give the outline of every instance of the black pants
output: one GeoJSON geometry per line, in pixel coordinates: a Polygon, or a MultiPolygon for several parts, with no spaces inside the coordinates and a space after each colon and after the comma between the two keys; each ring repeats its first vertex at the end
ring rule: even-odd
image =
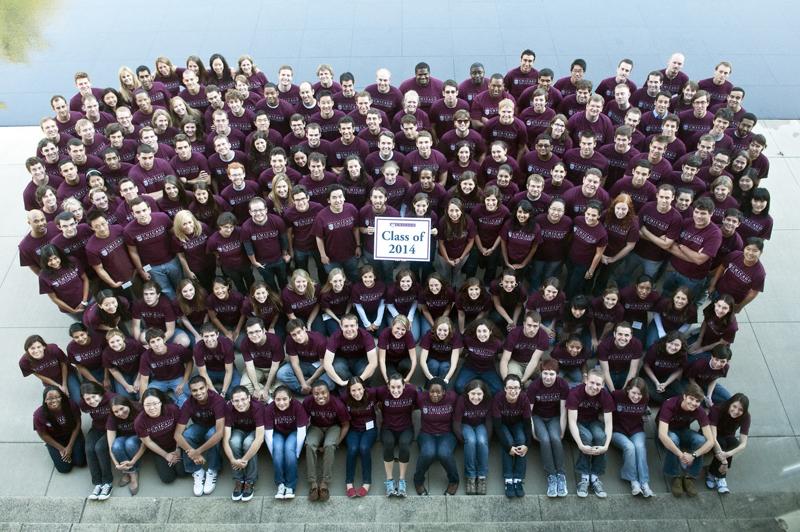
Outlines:
{"type": "Polygon", "coordinates": [[[410,447],[413,437],[413,428],[409,428],[402,431],[395,431],[384,428],[381,431],[381,438],[383,449],[383,458],[384,462],[393,462],[395,459],[395,446],[399,447],[399,454],[397,459],[401,463],[408,463],[410,458],[410,447]]]}
{"type": "Polygon", "coordinates": [[[254,281],[254,275],[249,264],[241,269],[230,269],[222,268],[222,272],[226,277],[230,278],[240,293],[244,295],[248,295],[250,287],[254,281]]]}
{"type": "Polygon", "coordinates": [[[162,482],[166,484],[170,484],[177,478],[187,476],[183,466],[182,460],[179,459],[173,466],[170,466],[164,458],[158,455],[154,455],[155,464],[157,473],[162,482]]]}
{"type": "MultiPolygon", "coordinates": [[[[727,451],[738,446],[740,442],[735,436],[726,436],[724,437],[718,437],[718,441],[720,444],[723,451],[727,451]]],[[[725,478],[728,473],[721,473],[719,469],[722,464],[714,455],[714,457],[708,468],[709,472],[716,477],[721,478],[725,478]]],[[[727,458],[728,468],[730,469],[732,462],[732,457],[727,458]]]]}
{"type": "Polygon", "coordinates": [[[92,427],[87,434],[86,439],[86,456],[91,475],[92,483],[96,485],[113,483],[113,472],[107,438],[105,430],[98,430],[92,427]]]}

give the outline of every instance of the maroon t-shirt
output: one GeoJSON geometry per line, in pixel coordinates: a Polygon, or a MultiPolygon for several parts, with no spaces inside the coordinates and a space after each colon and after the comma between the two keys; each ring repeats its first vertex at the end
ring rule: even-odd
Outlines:
{"type": "Polygon", "coordinates": [[[320,333],[313,331],[308,331],[308,341],[304,344],[300,344],[296,342],[288,334],[285,343],[286,357],[297,356],[300,362],[307,363],[316,363],[323,360],[327,344],[327,339],[320,333]]]}
{"type": "Polygon", "coordinates": [[[701,428],[709,425],[709,419],[704,409],[699,406],[693,411],[686,411],[681,406],[683,398],[682,394],[669,399],[662,404],[658,414],[658,421],[666,422],[669,426],[669,430],[676,430],[687,429],[693,421],[697,421],[701,428]]]}
{"type": "Polygon", "coordinates": [[[170,402],[169,404],[162,404],[161,415],[155,418],[148,416],[145,412],[141,412],[137,417],[134,424],[137,435],[141,438],[148,437],[154,443],[167,452],[171,452],[176,450],[177,446],[174,435],[180,413],[179,408],[170,402]]]}
{"type": "Polygon", "coordinates": [[[419,284],[413,283],[410,289],[404,291],[397,283],[388,286],[387,288],[385,300],[387,304],[394,305],[395,308],[400,314],[408,316],[413,305],[417,302],[419,294],[419,284]]]}
{"type": "MultiPolygon", "coordinates": [[[[264,426],[266,430],[273,430],[281,434],[286,435],[296,431],[300,427],[304,427],[309,425],[309,416],[304,407],[304,404],[296,399],[292,399],[286,410],[278,410],[275,401],[266,406],[264,410],[264,426]]],[[[305,398],[313,401],[313,397],[305,398]]]]}
{"type": "MultiPolygon", "coordinates": [[[[595,200],[600,202],[604,209],[609,205],[610,199],[609,195],[604,189],[600,188],[597,190],[593,197],[585,197],[581,185],[577,185],[563,193],[562,198],[567,204],[566,215],[574,217],[584,213],[590,200],[595,200]]],[[[581,177],[577,182],[580,182],[581,177]]]]}
{"type": "Polygon", "coordinates": [[[321,310],[329,310],[337,316],[341,316],[345,315],[348,306],[351,300],[351,291],[352,287],[350,283],[345,281],[342,290],[338,293],[331,289],[327,291],[320,291],[320,304],[321,310]]]}
{"type": "MultiPolygon", "coordinates": [[[[533,145],[537,136],[545,131],[550,126],[550,121],[556,114],[553,109],[546,107],[542,113],[536,112],[533,107],[527,107],[519,115],[519,119],[523,121],[527,129],[529,147],[533,145]]],[[[525,100],[520,100],[521,104],[525,100]]]]}
{"type": "Polygon", "coordinates": [[[102,357],[103,367],[107,369],[115,368],[125,375],[130,375],[134,374],[138,371],[141,355],[144,349],[139,343],[131,339],[126,339],[124,347],[122,351],[115,351],[108,346],[103,350],[102,357]]]}
{"type": "Polygon", "coordinates": [[[439,402],[435,403],[431,401],[428,392],[420,391],[417,396],[417,405],[421,412],[421,427],[420,432],[432,435],[439,435],[451,433],[452,429],[452,424],[457,397],[455,392],[451,390],[446,392],[439,402]]]}
{"type": "Polygon", "coordinates": [[[240,229],[236,226],[229,238],[224,238],[219,231],[215,232],[207,239],[205,249],[207,254],[215,254],[218,256],[220,265],[223,269],[230,270],[240,270],[249,266],[249,262],[244,251],[243,242],[240,229]]]}
{"type": "Polygon", "coordinates": [[[334,333],[327,341],[326,350],[331,352],[338,356],[350,359],[359,358],[366,359],[367,353],[375,348],[375,343],[373,337],[366,330],[359,328],[358,333],[355,338],[349,339],[344,336],[341,330],[334,333]]]}
{"type": "MultiPolygon", "coordinates": [[[[649,231],[658,237],[665,236],[672,240],[676,240],[680,235],[683,219],[678,211],[671,207],[668,212],[663,214],[658,211],[656,202],[651,202],[643,206],[639,212],[639,223],[649,231]]],[[[658,261],[663,260],[669,256],[668,252],[661,249],[656,246],[648,240],[640,238],[633,251],[642,258],[649,260],[658,261]]]]}
{"type": "Polygon", "coordinates": [[[130,280],[134,272],[134,267],[127,252],[123,235],[124,229],[118,225],[110,225],[109,230],[109,237],[105,239],[100,239],[95,236],[90,237],[86,243],[85,249],[88,266],[102,266],[112,279],[118,282],[126,282],[130,280]]]}
{"type": "Polygon", "coordinates": [[[637,433],[644,431],[644,416],[648,409],[647,402],[640,399],[639,403],[634,403],[629,399],[628,394],[625,390],[617,390],[611,393],[615,403],[615,408],[612,415],[613,423],[613,431],[622,433],[629,437],[637,433]]]}
{"type": "Polygon", "coordinates": [[[492,416],[495,420],[500,419],[502,424],[506,426],[510,426],[525,421],[529,422],[531,418],[531,406],[528,397],[525,393],[520,393],[516,402],[512,403],[508,402],[505,390],[501,390],[495,394],[492,403],[492,416]]]}
{"type": "Polygon", "coordinates": [[[562,316],[566,300],[565,294],[560,290],[553,300],[549,301],[545,300],[540,290],[531,294],[527,299],[526,306],[526,310],[536,310],[541,316],[543,323],[549,322],[562,316]]]}
{"type": "Polygon", "coordinates": [[[457,425],[468,425],[472,427],[476,427],[487,423],[487,420],[491,419],[490,415],[492,408],[492,402],[488,397],[484,397],[482,401],[476,405],[471,401],[462,395],[459,395],[456,401],[456,408],[453,414],[453,422],[457,425]]]}
{"type": "Polygon", "coordinates": [[[351,300],[354,305],[361,305],[366,313],[369,315],[376,313],[384,299],[386,288],[384,283],[376,280],[371,287],[366,287],[362,281],[356,282],[351,289],[351,300]]]}
{"type": "Polygon", "coordinates": [[[545,351],[549,348],[549,339],[547,334],[541,327],[533,337],[529,337],[525,335],[523,326],[516,326],[508,335],[503,345],[503,350],[511,352],[511,359],[521,363],[529,363],[533,355],[536,350],[545,351]]]}
{"type": "Polygon", "coordinates": [[[248,433],[255,431],[257,427],[264,427],[264,420],[265,406],[259,401],[251,397],[249,408],[244,412],[240,412],[230,403],[225,404],[225,426],[232,429],[241,431],[248,433]]]}
{"type": "Polygon", "coordinates": [[[82,223],[77,225],[77,234],[72,238],[66,238],[60,233],[55,235],[50,243],[54,245],[63,252],[84,270],[86,270],[88,266],[85,248],[87,241],[94,235],[88,225],[82,223]]]}
{"type": "Polygon", "coordinates": [[[101,401],[97,406],[93,407],[91,406],[81,397],[79,404],[81,411],[88,414],[91,418],[91,427],[96,430],[101,431],[105,431],[107,419],[111,415],[111,401],[116,394],[109,392],[105,392],[101,397],[101,401]]]}
{"type": "Polygon", "coordinates": [[[298,211],[294,206],[287,208],[283,213],[283,217],[286,223],[287,228],[292,230],[292,238],[293,248],[297,250],[306,251],[316,250],[316,244],[313,230],[314,222],[318,213],[324,209],[321,204],[314,202],[309,202],[309,209],[303,212],[298,211]]]}
{"type": "Polygon", "coordinates": [[[135,420],[139,412],[139,409],[131,409],[127,419],[121,419],[112,413],[106,417],[105,431],[114,431],[117,436],[122,436],[127,437],[136,435],[135,424],[135,420]]]}
{"type": "Polygon", "coordinates": [[[681,369],[686,365],[687,357],[685,353],[680,352],[674,355],[670,355],[661,349],[658,343],[652,345],[647,351],[644,362],[651,370],[658,380],[661,382],[665,381],[671,374],[681,369]]]}
{"type": "Polygon", "coordinates": [[[153,211],[151,221],[146,225],[141,225],[135,220],[128,223],[124,230],[124,238],[127,246],[135,247],[139,254],[142,265],[161,265],[175,258],[171,243],[171,235],[172,221],[167,214],[153,211]]]}
{"type": "Polygon", "coordinates": [[[455,295],[452,288],[443,289],[438,294],[434,294],[427,290],[421,290],[420,293],[418,303],[425,306],[434,321],[445,313],[446,310],[450,309],[453,304],[455,299],[455,295]]]}
{"type": "Polygon", "coordinates": [[[358,404],[351,404],[343,395],[342,399],[350,417],[350,430],[354,430],[357,432],[366,432],[367,423],[372,422],[373,429],[377,426],[376,419],[376,408],[378,405],[378,401],[375,388],[366,388],[362,401],[358,404]]]}
{"type": "Polygon", "coordinates": [[[738,324],[735,315],[732,315],[730,320],[727,325],[715,315],[714,304],[708,304],[703,311],[704,323],[706,327],[705,333],[700,340],[703,345],[708,345],[716,342],[721,339],[729,343],[733,343],[735,338],[736,331],[738,330],[738,324]]]}
{"type": "Polygon", "coordinates": [[[653,311],[659,314],[661,318],[663,329],[668,333],[678,329],[685,324],[693,324],[697,322],[697,313],[694,305],[689,305],[683,309],[679,310],[672,308],[672,300],[669,298],[662,298],[657,304],[653,311]]]}
{"type": "Polygon", "coordinates": [[[597,350],[598,360],[608,362],[610,371],[615,372],[623,372],[628,371],[629,367],[633,360],[641,359],[643,355],[642,343],[634,336],[627,345],[623,347],[616,345],[614,338],[610,336],[601,341],[597,350]]]}
{"type": "Polygon", "coordinates": [[[644,300],[639,297],[635,286],[629,286],[620,290],[619,298],[624,310],[624,319],[632,324],[634,322],[639,322],[645,325],[648,319],[648,312],[654,309],[660,298],[660,293],[654,290],[650,292],[644,300]]]}
{"type": "Polygon", "coordinates": [[[590,265],[598,248],[607,246],[608,238],[606,229],[599,223],[591,228],[585,221],[584,216],[578,216],[575,220],[573,227],[573,237],[569,251],[569,258],[573,263],[588,266],[590,265]]]}
{"type": "Polygon", "coordinates": [[[162,295],[158,299],[154,306],[147,305],[143,300],[134,300],[131,314],[134,319],[138,319],[142,321],[142,330],[149,328],[158,328],[162,330],[166,330],[166,322],[176,322],[177,316],[174,304],[167,297],[162,295]]]}
{"type": "Polygon", "coordinates": [[[475,336],[466,336],[463,338],[464,350],[464,365],[474,371],[479,372],[493,371],[495,367],[495,361],[502,348],[502,341],[497,338],[491,338],[485,342],[481,342],[475,336]]]}
{"type": "Polygon", "coordinates": [[[555,346],[553,350],[550,354],[550,357],[558,361],[561,370],[571,370],[576,369],[580,370],[586,363],[590,355],[589,350],[584,346],[576,356],[571,356],[563,345],[561,344],[555,346]]]}
{"type": "Polygon", "coordinates": [[[408,429],[412,427],[412,411],[417,408],[417,397],[418,393],[416,387],[411,384],[406,384],[400,396],[396,399],[389,391],[388,386],[382,386],[376,389],[376,395],[383,417],[383,428],[398,432],[408,429]]]}
{"type": "Polygon", "coordinates": [[[315,285],[314,290],[314,295],[310,297],[296,293],[287,286],[282,289],[281,298],[285,315],[293,314],[298,318],[307,321],[314,308],[319,302],[319,290],[315,285]]]}
{"type": "Polygon", "coordinates": [[[567,253],[568,236],[573,232],[573,223],[571,218],[565,215],[560,219],[558,223],[554,224],[549,221],[545,212],[536,217],[536,221],[540,228],[542,239],[534,256],[535,260],[548,262],[557,261],[563,261],[567,253]]]}
{"type": "Polygon", "coordinates": [[[719,293],[731,295],[736,303],[741,303],[748,294],[750,290],[754,290],[758,292],[763,292],[766,273],[761,261],[756,262],[753,266],[747,266],[744,262],[744,253],[741,251],[735,251],[727,255],[723,263],[724,267],[723,272],[717,283],[716,288],[719,293]]]}
{"type": "Polygon", "coordinates": [[[139,374],[150,377],[151,380],[166,381],[182,377],[185,369],[183,365],[192,361],[192,353],[186,348],[177,344],[166,344],[167,352],[162,355],[156,354],[152,349],[148,349],[142,352],[139,362],[139,374]]]}
{"type": "Polygon", "coordinates": [[[465,316],[465,324],[470,322],[477,318],[480,313],[485,312],[490,312],[493,307],[491,296],[483,286],[477,299],[472,299],[466,294],[460,291],[456,297],[455,304],[455,308],[459,311],[463,312],[465,316]]]}
{"type": "Polygon", "coordinates": [[[326,253],[332,262],[344,262],[355,256],[356,242],[353,232],[357,225],[359,215],[356,207],[346,202],[341,213],[335,213],[329,208],[321,209],[314,220],[313,231],[314,236],[323,240],[326,253]]]}
{"type": "Polygon", "coordinates": [[[433,330],[426,333],[420,341],[420,348],[428,350],[428,357],[440,361],[450,361],[453,349],[463,349],[462,337],[458,332],[454,331],[450,339],[443,341],[438,338],[433,330]]]}
{"type": "Polygon", "coordinates": [[[751,422],[750,414],[746,413],[735,419],[724,413],[721,406],[716,404],[709,410],[709,420],[711,425],[717,427],[717,433],[718,437],[735,436],[738,428],[740,435],[748,435],[751,422]]]}
{"type": "Polygon", "coordinates": [[[599,296],[592,300],[591,312],[592,320],[594,323],[597,334],[600,335],[607,324],[615,324],[623,320],[624,308],[619,302],[610,309],[606,307],[603,301],[603,297],[599,296]]]}
{"type": "MultiPolygon", "coordinates": [[[[84,272],[81,266],[69,259],[66,264],[62,264],[61,269],[51,271],[46,269],[42,269],[39,274],[39,294],[54,294],[68,305],[74,308],[78,306],[83,299],[83,281],[81,276],[84,272]]],[[[59,307],[60,312],[66,312],[65,311],[59,307]]]]}
{"type": "Polygon", "coordinates": [[[100,369],[103,367],[102,360],[102,355],[105,344],[105,338],[98,334],[89,334],[89,344],[82,346],[72,339],[67,346],[66,351],[69,362],[74,365],[80,365],[90,370],[100,369]]]}
{"type": "MultiPolygon", "coordinates": [[[[345,197],[349,203],[353,204],[359,210],[367,204],[372,189],[375,185],[373,179],[370,175],[354,180],[349,176],[343,175],[337,178],[337,183],[343,186],[345,197]]],[[[368,172],[369,166],[365,163],[368,172]]]]}
{"type": "Polygon", "coordinates": [[[533,246],[537,246],[542,242],[541,229],[535,222],[520,227],[516,220],[510,220],[506,221],[501,231],[501,238],[505,243],[509,261],[513,264],[520,264],[526,259],[533,246]]]}
{"type": "Polygon", "coordinates": [[[219,335],[217,346],[212,349],[208,347],[204,341],[198,341],[193,348],[193,359],[195,364],[198,368],[204,366],[210,371],[225,371],[225,364],[234,364],[234,349],[233,342],[223,335],[219,335]]]}
{"type": "Polygon", "coordinates": [[[225,400],[216,391],[209,389],[207,399],[205,404],[200,404],[194,397],[190,397],[181,407],[178,423],[184,425],[188,424],[189,420],[196,424],[211,428],[217,419],[224,419],[225,415],[225,400]]]}
{"type": "MultiPolygon", "coordinates": [[[[255,344],[248,338],[243,341],[240,347],[244,363],[252,361],[255,367],[269,372],[273,364],[279,365],[284,359],[284,350],[279,337],[275,334],[266,332],[266,340],[263,345],[259,345],[255,344]]],[[[233,353],[232,348],[231,344],[231,353],[233,353]]]]}
{"type": "MultiPolygon", "coordinates": [[[[383,213],[376,214],[372,205],[368,204],[360,209],[359,216],[359,226],[367,228],[371,226],[374,228],[376,216],[387,217],[400,217],[399,211],[391,205],[386,205],[383,213]]],[[[374,242],[375,238],[374,234],[362,234],[361,240],[362,248],[365,251],[374,254],[374,242]]],[[[399,188],[396,189],[398,193],[395,198],[394,202],[401,206],[407,190],[399,188]]]]}
{"type": "Polygon", "coordinates": [[[566,406],[567,410],[573,410],[577,411],[577,421],[586,423],[598,420],[601,414],[612,413],[614,409],[614,401],[610,393],[604,387],[596,396],[591,396],[587,394],[585,385],[581,385],[572,389],[567,397],[566,406]]]}
{"type": "Polygon", "coordinates": [[[438,233],[438,238],[442,241],[448,256],[452,259],[461,257],[469,241],[475,238],[477,231],[474,221],[469,217],[468,213],[462,213],[466,221],[466,226],[461,232],[448,238],[448,227],[450,220],[446,214],[439,220],[438,233]]]}
{"type": "Polygon", "coordinates": [[[63,351],[55,344],[46,344],[44,351],[44,356],[40,359],[35,359],[24,353],[19,360],[19,366],[23,376],[24,377],[34,374],[51,379],[57,383],[62,383],[61,367],[61,363],[68,364],[67,358],[63,351]]]}
{"type": "MultiPolygon", "coordinates": [[[[322,203],[327,203],[327,191],[330,186],[337,183],[339,178],[335,173],[328,171],[324,171],[320,179],[312,178],[310,174],[302,177],[299,184],[305,187],[308,193],[309,199],[311,201],[322,203]]],[[[346,194],[345,196],[350,200],[350,199],[346,194]]]]}
{"type": "Polygon", "coordinates": [[[402,173],[411,175],[411,183],[416,183],[419,179],[420,172],[425,169],[430,169],[433,173],[434,177],[438,177],[440,173],[446,170],[448,162],[444,155],[436,149],[432,149],[429,157],[425,158],[416,149],[405,156],[402,167],[402,173]]]}
{"type": "Polygon", "coordinates": [[[708,275],[712,260],[721,245],[722,237],[721,231],[717,225],[712,223],[701,229],[696,228],[693,219],[689,218],[684,221],[678,242],[697,252],[702,249],[702,253],[710,258],[700,265],[691,263],[676,256],[672,257],[671,264],[677,272],[691,279],[703,279],[708,275]]]}
{"type": "Polygon", "coordinates": [[[396,363],[401,361],[409,356],[409,350],[413,349],[417,346],[411,331],[407,331],[400,339],[396,338],[392,332],[391,327],[386,327],[380,333],[378,339],[378,348],[386,351],[386,360],[392,363],[396,363]]]}
{"type": "Polygon", "coordinates": [[[214,311],[219,321],[227,327],[235,328],[239,321],[244,298],[242,294],[231,289],[227,298],[223,300],[212,293],[207,296],[206,303],[206,308],[210,311],[214,311]]]}
{"type": "Polygon", "coordinates": [[[526,391],[527,397],[532,407],[532,414],[540,417],[546,419],[560,416],[560,402],[566,400],[569,394],[569,384],[562,378],[557,376],[555,382],[550,386],[546,386],[540,377],[531,382],[526,391]]]}
{"type": "Polygon", "coordinates": [[[331,394],[329,401],[324,405],[319,405],[315,400],[313,396],[306,397],[303,402],[303,406],[308,415],[310,421],[310,425],[320,428],[328,428],[337,425],[341,426],[344,423],[349,421],[350,417],[345,406],[339,398],[331,394]]]}
{"type": "Polygon", "coordinates": [[[33,427],[35,431],[47,434],[60,443],[65,445],[68,441],[76,424],[80,424],[80,419],[81,413],[79,408],[72,400],[67,400],[73,418],[72,423],[68,423],[67,418],[61,410],[51,413],[52,422],[47,415],[46,406],[41,406],[36,409],[33,415],[33,427]]]}

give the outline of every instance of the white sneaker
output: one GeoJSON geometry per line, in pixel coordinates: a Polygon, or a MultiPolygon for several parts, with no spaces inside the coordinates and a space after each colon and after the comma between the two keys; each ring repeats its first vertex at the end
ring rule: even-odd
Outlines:
{"type": "Polygon", "coordinates": [[[636,496],[642,494],[642,489],[640,483],[637,481],[632,481],[630,482],[631,486],[631,494],[632,496],[636,496]]]}
{"type": "Polygon", "coordinates": [[[205,474],[204,470],[201,469],[193,473],[194,484],[193,487],[193,494],[198,497],[203,495],[204,489],[204,484],[205,474]]]}
{"type": "Polygon", "coordinates": [[[212,493],[215,489],[217,481],[217,472],[210,470],[208,470],[205,475],[204,483],[203,488],[203,494],[208,495],[212,493]]]}
{"type": "Polygon", "coordinates": [[[95,485],[92,492],[90,494],[87,498],[89,499],[87,500],[97,500],[102,490],[103,485],[95,485]]]}
{"type": "Polygon", "coordinates": [[[278,487],[276,493],[274,497],[276,499],[285,499],[286,491],[286,487],[282,482],[278,487]]]}
{"type": "Polygon", "coordinates": [[[284,499],[294,499],[295,497],[295,493],[293,489],[286,486],[285,491],[284,499]]]}
{"type": "Polygon", "coordinates": [[[725,477],[721,477],[717,479],[717,489],[718,493],[722,494],[726,494],[730,493],[730,490],[727,485],[727,481],[725,477]]]}
{"type": "Polygon", "coordinates": [[[646,498],[653,497],[654,493],[650,487],[648,483],[644,483],[641,485],[641,489],[643,497],[646,498]]]}
{"type": "Polygon", "coordinates": [[[101,493],[97,496],[97,500],[103,501],[108,499],[109,497],[110,499],[111,492],[113,487],[112,484],[103,484],[101,488],[101,493]]]}

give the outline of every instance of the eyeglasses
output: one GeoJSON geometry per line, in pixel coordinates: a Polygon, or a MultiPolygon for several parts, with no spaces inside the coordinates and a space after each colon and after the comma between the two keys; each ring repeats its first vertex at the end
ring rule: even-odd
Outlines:
{"type": "Polygon", "coordinates": [[[154,401],[156,402],[151,402],[144,404],[143,405],[144,408],[153,408],[157,407],[162,404],[161,401],[154,401]]]}

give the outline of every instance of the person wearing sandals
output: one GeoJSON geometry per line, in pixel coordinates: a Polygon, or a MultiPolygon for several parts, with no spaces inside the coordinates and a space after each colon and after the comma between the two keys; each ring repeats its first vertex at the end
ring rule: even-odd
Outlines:
{"type": "Polygon", "coordinates": [[[463,394],[458,397],[453,424],[454,433],[459,441],[464,444],[464,465],[467,495],[486,495],[487,489],[488,460],[489,454],[489,438],[492,432],[491,399],[487,386],[480,379],[474,379],[466,385],[463,394]]]}
{"type": "Polygon", "coordinates": [[[131,496],[136,495],[139,489],[138,476],[139,461],[146,451],[135,431],[134,422],[140,411],[139,405],[126,396],[119,395],[112,398],[111,403],[111,414],[106,421],[106,432],[113,466],[124,474],[118,483],[120,487],[127,485],[131,496]]]}
{"type": "Polygon", "coordinates": [[[386,476],[385,487],[387,496],[405,497],[407,495],[406,472],[410,458],[410,446],[413,439],[413,432],[412,413],[417,407],[417,391],[415,386],[405,383],[402,375],[395,372],[390,375],[386,386],[379,388],[376,392],[378,403],[382,413],[382,419],[381,438],[383,446],[383,457],[386,476]],[[393,475],[396,448],[398,452],[397,458],[399,470],[399,477],[396,485],[393,475]]]}
{"type": "Polygon", "coordinates": [[[377,438],[377,430],[376,407],[378,403],[375,389],[366,387],[362,379],[355,376],[349,379],[344,392],[343,400],[350,418],[350,428],[346,437],[347,450],[346,467],[346,495],[351,498],[366,496],[372,483],[372,461],[371,456],[372,448],[377,438]],[[361,456],[362,486],[356,489],[354,485],[356,463],[361,456]]]}
{"type": "Polygon", "coordinates": [[[446,391],[446,383],[440,377],[434,377],[430,382],[427,391],[418,392],[417,403],[421,413],[421,427],[417,439],[419,454],[414,475],[415,489],[418,495],[428,495],[428,491],[425,485],[425,476],[434,460],[440,461],[447,475],[448,485],[445,491],[445,495],[454,495],[458,492],[459,476],[454,455],[456,439],[452,431],[452,423],[456,400],[456,395],[454,391],[446,391]]]}
{"type": "Polygon", "coordinates": [[[268,448],[273,459],[274,471],[274,480],[277,487],[275,498],[280,500],[287,499],[294,499],[297,482],[297,463],[305,441],[309,421],[307,412],[299,401],[293,398],[290,389],[283,385],[277,387],[273,393],[273,402],[266,406],[264,417],[265,439],[268,448]]]}
{"type": "Polygon", "coordinates": [[[258,477],[257,462],[257,454],[264,441],[264,406],[255,398],[251,396],[247,388],[241,385],[236,385],[231,392],[231,399],[225,406],[225,422],[222,443],[223,451],[231,464],[234,482],[234,487],[231,500],[247,502],[253,498],[254,492],[254,487],[258,477]]]}

